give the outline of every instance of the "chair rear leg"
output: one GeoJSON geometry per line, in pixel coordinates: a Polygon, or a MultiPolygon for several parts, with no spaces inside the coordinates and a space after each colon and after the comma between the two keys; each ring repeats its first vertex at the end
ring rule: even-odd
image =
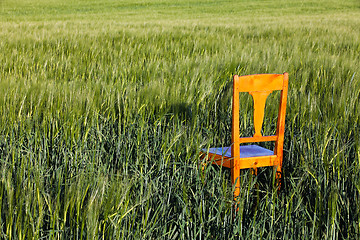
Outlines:
{"type": "Polygon", "coordinates": [[[240,194],[240,169],[236,167],[232,167],[234,168],[231,168],[231,181],[233,186],[235,183],[234,196],[234,200],[236,201],[240,194]]]}
{"type": "MultiPolygon", "coordinates": [[[[258,208],[260,200],[259,190],[259,186],[257,182],[255,184],[256,191],[255,194],[256,202],[254,206],[255,211],[258,208]]],[[[251,169],[251,173],[255,176],[257,176],[258,170],[258,168],[254,167],[256,168],[253,168],[251,169]]]]}
{"type": "Polygon", "coordinates": [[[278,166],[274,166],[274,170],[276,170],[275,175],[276,173],[275,177],[277,188],[278,186],[278,192],[281,188],[281,184],[282,172],[282,165],[281,162],[278,166]]]}
{"type": "Polygon", "coordinates": [[[234,219],[236,215],[239,210],[239,204],[240,198],[239,200],[240,194],[240,168],[234,167],[232,168],[231,169],[231,180],[232,184],[235,188],[234,189],[234,200],[235,206],[234,204],[235,209],[234,216],[233,215],[234,219]]]}

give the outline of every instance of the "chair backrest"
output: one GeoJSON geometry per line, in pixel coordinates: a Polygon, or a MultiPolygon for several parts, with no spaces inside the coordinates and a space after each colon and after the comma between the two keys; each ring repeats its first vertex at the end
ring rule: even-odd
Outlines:
{"type": "Polygon", "coordinates": [[[235,75],[233,79],[233,94],[232,117],[232,141],[233,145],[232,150],[232,157],[235,158],[239,157],[240,145],[242,143],[260,142],[269,141],[275,141],[274,155],[282,155],[278,157],[282,157],[284,137],[286,107],[288,83],[288,73],[282,74],[261,74],[242,76],[235,75]],[[240,138],[239,125],[239,92],[249,92],[253,99],[254,103],[254,122],[255,134],[251,137],[246,137],[240,138]],[[281,91],[280,101],[277,124],[276,135],[270,136],[262,136],[261,131],[264,117],[265,103],[268,96],[273,90],[277,90],[281,91]]]}

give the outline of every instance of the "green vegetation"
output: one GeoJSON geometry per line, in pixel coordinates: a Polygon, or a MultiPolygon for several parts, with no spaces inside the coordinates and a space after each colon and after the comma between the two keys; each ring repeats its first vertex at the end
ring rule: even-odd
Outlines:
{"type": "MultiPolygon", "coordinates": [[[[120,239],[237,239],[280,238],[299,239],[358,238],[360,231],[360,35],[360,5],[357,0],[341,2],[333,0],[273,1],[154,0],[144,1],[86,0],[78,1],[34,0],[8,1],[0,2],[0,220],[0,235],[2,239],[120,239]],[[257,178],[243,170],[240,207],[237,216],[234,212],[229,170],[209,166],[203,172],[198,168],[200,148],[230,144],[231,120],[231,78],[232,74],[278,73],[289,72],[290,79],[286,125],[283,187],[278,195],[273,186],[274,177],[271,168],[260,170],[257,178]]],[[[244,135],[252,135],[249,97],[243,94],[242,124],[240,129],[244,135]]],[[[273,132],[276,94],[268,102],[265,132],[273,132]]]]}

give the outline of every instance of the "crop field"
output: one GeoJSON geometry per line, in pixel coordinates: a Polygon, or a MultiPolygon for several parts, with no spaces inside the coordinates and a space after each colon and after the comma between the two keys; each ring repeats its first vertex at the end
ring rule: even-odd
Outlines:
{"type": "MultiPolygon", "coordinates": [[[[273,0],[78,0],[2,0],[0,7],[0,239],[342,239],[360,239],[360,1],[310,0],[295,1],[273,0]],[[272,168],[259,169],[258,176],[253,176],[249,170],[242,170],[239,210],[235,211],[229,170],[213,166],[200,169],[200,149],[231,144],[231,110],[232,76],[260,73],[278,73],[289,72],[289,87],[285,134],[282,189],[277,193],[272,168]]],[[[241,136],[252,136],[252,100],[245,94],[240,96],[241,136]]],[[[275,129],[278,94],[274,93],[268,98],[263,132],[272,134],[275,129]]]]}

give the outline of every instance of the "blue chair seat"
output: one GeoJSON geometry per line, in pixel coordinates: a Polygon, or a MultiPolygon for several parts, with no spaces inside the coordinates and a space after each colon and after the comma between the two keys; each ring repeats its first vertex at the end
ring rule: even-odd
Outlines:
{"type": "MultiPolygon", "coordinates": [[[[268,149],[261,147],[257,145],[242,145],[244,146],[240,146],[240,158],[256,157],[263,156],[267,156],[274,155],[274,152],[268,149]]],[[[226,157],[231,157],[231,147],[219,147],[217,148],[209,148],[209,153],[220,155],[226,157]]],[[[202,151],[206,153],[208,149],[202,149],[202,151]]]]}

